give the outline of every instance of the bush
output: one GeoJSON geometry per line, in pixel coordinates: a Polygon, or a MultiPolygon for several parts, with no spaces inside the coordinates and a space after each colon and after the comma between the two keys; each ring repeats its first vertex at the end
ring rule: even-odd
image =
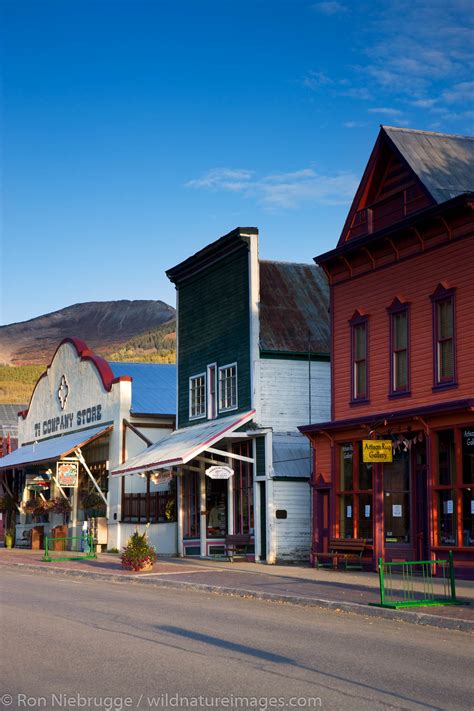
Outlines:
{"type": "Polygon", "coordinates": [[[129,539],[127,545],[123,550],[121,556],[122,566],[128,570],[139,571],[144,567],[155,562],[157,557],[156,549],[149,543],[146,531],[142,533],[137,529],[129,539]]]}

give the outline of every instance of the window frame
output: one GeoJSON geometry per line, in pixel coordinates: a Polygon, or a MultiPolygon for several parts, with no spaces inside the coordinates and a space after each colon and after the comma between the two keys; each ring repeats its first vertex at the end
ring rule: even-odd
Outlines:
{"type": "Polygon", "coordinates": [[[374,546],[375,538],[374,492],[376,469],[376,465],[372,464],[371,488],[365,489],[360,487],[361,481],[362,451],[362,439],[348,439],[337,442],[337,453],[336,458],[337,464],[336,473],[336,511],[335,519],[337,538],[341,538],[341,502],[347,507],[347,497],[350,497],[351,503],[352,537],[345,536],[343,540],[356,540],[361,538],[361,512],[366,503],[360,503],[366,498],[370,499],[370,516],[365,518],[370,518],[371,533],[370,538],[365,538],[367,546],[374,546]],[[348,445],[352,446],[352,487],[342,486],[342,473],[341,458],[343,447],[348,445]]]}
{"type": "Polygon", "coordinates": [[[455,288],[447,288],[444,284],[440,283],[430,298],[432,303],[432,339],[433,361],[433,391],[457,387],[457,363],[456,332],[456,315],[455,288]],[[453,370],[452,375],[449,379],[440,377],[440,371],[439,344],[448,340],[439,338],[438,318],[440,304],[447,300],[451,301],[452,317],[452,335],[450,340],[452,341],[452,356],[453,370]]]}
{"type": "Polygon", "coordinates": [[[233,362],[222,366],[219,366],[218,371],[218,409],[219,413],[223,412],[227,412],[234,411],[238,409],[238,369],[237,362],[233,362]],[[222,402],[222,380],[221,376],[222,372],[231,368],[235,368],[235,404],[228,407],[223,407],[222,402]]]}
{"type": "Polygon", "coordinates": [[[207,396],[206,406],[207,418],[211,420],[216,418],[218,413],[218,398],[219,396],[218,391],[219,387],[218,382],[218,369],[217,364],[215,361],[214,363],[208,364],[206,369],[207,373],[206,384],[206,398],[207,396]],[[214,378],[214,392],[211,391],[212,379],[212,373],[214,378]]]}
{"type": "Polygon", "coordinates": [[[389,386],[389,398],[394,398],[410,396],[411,394],[410,362],[411,358],[410,303],[401,301],[397,296],[387,310],[389,317],[389,346],[390,360],[389,375],[390,379],[389,386]],[[406,348],[395,350],[395,338],[394,329],[396,317],[402,314],[406,314],[406,348]],[[397,388],[395,382],[396,371],[395,364],[395,354],[404,351],[406,352],[406,384],[403,388],[399,387],[397,388]]]}
{"type": "Polygon", "coordinates": [[[350,327],[351,353],[351,390],[350,405],[356,405],[362,403],[369,403],[369,319],[368,315],[364,314],[357,310],[349,322],[350,327]],[[365,359],[359,359],[356,364],[355,354],[355,339],[356,329],[361,326],[364,326],[365,332],[365,359]],[[365,363],[365,391],[363,395],[357,395],[356,390],[356,365],[364,360],[365,363]]]}
{"type": "Polygon", "coordinates": [[[474,544],[466,544],[465,539],[463,500],[465,492],[472,492],[474,483],[464,481],[463,440],[463,432],[473,425],[458,423],[454,425],[437,427],[433,430],[434,440],[433,444],[434,462],[433,496],[434,522],[434,548],[463,550],[471,552],[474,550],[474,544]],[[453,528],[456,539],[456,543],[440,543],[440,518],[441,514],[439,503],[444,492],[451,492],[453,505],[453,528]],[[439,435],[449,431],[453,431],[453,455],[451,461],[452,476],[448,483],[441,484],[439,478],[439,435]]]}
{"type": "Polygon", "coordinates": [[[189,385],[189,420],[205,419],[207,415],[207,384],[206,371],[192,376],[190,376],[188,381],[189,385]],[[193,406],[192,400],[193,392],[193,382],[200,378],[203,378],[203,398],[202,413],[192,415],[193,406]]]}

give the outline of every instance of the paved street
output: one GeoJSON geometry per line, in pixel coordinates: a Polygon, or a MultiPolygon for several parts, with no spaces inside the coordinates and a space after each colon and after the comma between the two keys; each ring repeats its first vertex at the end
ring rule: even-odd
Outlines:
{"type": "Polygon", "coordinates": [[[472,709],[472,638],[465,633],[342,614],[331,611],[185,591],[118,585],[111,582],[41,575],[4,568],[1,572],[2,676],[0,696],[5,708],[79,708],[117,708],[172,708],[194,706],[199,703],[218,708],[262,708],[286,704],[286,708],[361,709],[472,709]],[[247,697],[248,701],[237,704],[235,697],[247,697]],[[67,706],[63,694],[74,697],[67,706]],[[208,699],[192,701],[200,695],[208,699]]]}

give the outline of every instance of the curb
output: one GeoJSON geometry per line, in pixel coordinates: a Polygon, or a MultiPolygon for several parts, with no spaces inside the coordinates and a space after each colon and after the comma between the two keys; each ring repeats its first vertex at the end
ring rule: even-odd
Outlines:
{"type": "Polygon", "coordinates": [[[421,612],[414,612],[401,609],[395,610],[370,606],[359,603],[333,601],[320,598],[314,598],[263,592],[248,589],[172,580],[132,577],[111,573],[99,573],[69,569],[45,568],[36,565],[24,563],[1,563],[0,567],[13,568],[32,571],[47,575],[59,575],[97,580],[104,580],[115,583],[161,587],[171,589],[194,591],[267,601],[277,603],[284,603],[307,607],[313,607],[354,614],[365,617],[380,618],[413,624],[467,632],[474,632],[474,620],[467,620],[438,616],[421,612]]]}

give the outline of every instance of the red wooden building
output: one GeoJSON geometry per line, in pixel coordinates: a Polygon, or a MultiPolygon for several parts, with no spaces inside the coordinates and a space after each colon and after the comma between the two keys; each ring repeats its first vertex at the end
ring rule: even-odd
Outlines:
{"type": "Polygon", "coordinates": [[[324,269],[330,282],[332,397],[332,421],[300,427],[314,445],[312,561],[316,552],[327,550],[331,538],[367,540],[365,557],[367,567],[374,568],[379,557],[391,560],[437,559],[452,548],[458,576],[474,575],[474,220],[474,138],[382,126],[336,248],[315,259],[324,269]],[[392,440],[393,462],[364,464],[361,441],[369,439],[392,440]]]}

